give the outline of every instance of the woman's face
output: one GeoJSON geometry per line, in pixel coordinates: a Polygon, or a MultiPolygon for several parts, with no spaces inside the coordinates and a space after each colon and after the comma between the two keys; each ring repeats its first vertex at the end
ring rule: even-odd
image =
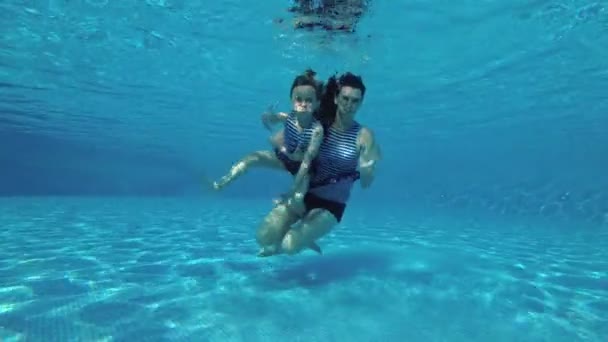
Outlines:
{"type": "Polygon", "coordinates": [[[337,106],[337,110],[338,114],[345,118],[353,119],[362,102],[362,93],[360,89],[347,86],[343,86],[336,97],[335,102],[337,106]]]}
{"type": "Polygon", "coordinates": [[[292,102],[293,106],[293,110],[297,113],[306,114],[311,114],[319,108],[320,102],[317,97],[316,90],[313,86],[307,85],[301,85],[295,87],[292,92],[291,97],[292,102]]]}

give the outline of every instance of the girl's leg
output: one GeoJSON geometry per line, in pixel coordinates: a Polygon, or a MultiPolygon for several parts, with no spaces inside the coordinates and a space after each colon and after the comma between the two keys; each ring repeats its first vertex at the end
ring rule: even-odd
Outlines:
{"type": "Polygon", "coordinates": [[[277,169],[284,169],[283,163],[278,159],[274,151],[257,151],[247,155],[234,165],[227,174],[223,176],[220,180],[213,183],[214,189],[219,190],[235,180],[246,172],[250,167],[261,167],[277,169]]]}

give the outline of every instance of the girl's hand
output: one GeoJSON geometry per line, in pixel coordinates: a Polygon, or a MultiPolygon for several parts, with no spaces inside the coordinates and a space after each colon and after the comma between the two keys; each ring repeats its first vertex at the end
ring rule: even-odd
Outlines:
{"type": "Polygon", "coordinates": [[[275,110],[276,104],[269,106],[265,112],[263,113],[261,117],[262,123],[267,130],[271,130],[273,125],[285,120],[288,116],[288,114],[286,113],[280,112],[276,113],[275,110]]]}

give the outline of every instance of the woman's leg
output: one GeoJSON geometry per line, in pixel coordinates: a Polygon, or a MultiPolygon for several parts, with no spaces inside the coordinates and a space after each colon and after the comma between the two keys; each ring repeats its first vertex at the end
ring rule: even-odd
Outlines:
{"type": "Polygon", "coordinates": [[[315,208],[308,212],[302,220],[298,228],[289,229],[282,240],[281,247],[282,252],[288,254],[293,255],[310,246],[316,246],[316,241],[331,231],[331,230],[338,222],[335,216],[327,210],[319,208],[315,208]]]}
{"type": "Polygon", "coordinates": [[[270,213],[266,216],[257,231],[256,235],[256,239],[261,248],[259,256],[269,256],[278,253],[279,248],[285,234],[289,229],[291,225],[298,221],[302,216],[291,210],[284,204],[279,204],[272,209],[270,213]]]}
{"type": "Polygon", "coordinates": [[[224,187],[245,173],[250,167],[263,167],[277,169],[284,169],[283,163],[278,159],[274,151],[257,151],[247,155],[234,165],[232,167],[229,172],[218,181],[213,183],[214,189],[218,190],[224,187]]]}

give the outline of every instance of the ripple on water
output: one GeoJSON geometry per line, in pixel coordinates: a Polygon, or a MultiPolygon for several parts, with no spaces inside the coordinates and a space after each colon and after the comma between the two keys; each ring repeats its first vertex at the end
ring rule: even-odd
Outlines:
{"type": "Polygon", "coordinates": [[[548,308],[543,301],[540,300],[535,298],[525,297],[521,301],[520,306],[523,310],[530,312],[539,313],[544,313],[547,309],[548,308]]]}
{"type": "Polygon", "coordinates": [[[123,320],[130,320],[142,310],[140,306],[132,303],[118,302],[96,302],[87,305],[81,309],[79,316],[84,321],[96,325],[109,326],[114,324],[123,320]]]}
{"type": "Polygon", "coordinates": [[[179,275],[183,277],[202,278],[207,279],[211,278],[215,278],[219,275],[215,265],[211,263],[201,262],[200,263],[190,264],[184,264],[176,266],[176,271],[179,275]]]}
{"type": "Polygon", "coordinates": [[[514,265],[508,265],[507,268],[507,272],[515,278],[517,279],[524,280],[533,280],[537,277],[536,273],[520,264],[516,264],[514,265]]]}
{"type": "Polygon", "coordinates": [[[192,316],[192,312],[185,308],[189,305],[186,303],[172,302],[170,303],[162,304],[152,313],[155,320],[160,321],[182,321],[186,320],[192,316]]]}
{"type": "Polygon", "coordinates": [[[29,282],[28,284],[36,296],[71,296],[80,295],[88,292],[89,289],[87,285],[80,284],[65,278],[59,279],[48,279],[33,281],[29,282]]]}
{"type": "Polygon", "coordinates": [[[143,283],[156,282],[164,278],[168,278],[171,270],[170,266],[163,264],[151,264],[147,265],[138,265],[126,268],[120,272],[122,279],[128,282],[137,283],[143,283]]]}
{"type": "Polygon", "coordinates": [[[91,269],[97,268],[99,265],[96,261],[88,258],[75,256],[61,256],[48,261],[48,266],[53,267],[59,268],[65,270],[91,269]]]}
{"type": "Polygon", "coordinates": [[[137,258],[137,262],[140,263],[154,263],[158,262],[165,261],[167,257],[156,253],[149,252],[145,252],[138,257],[137,258]]]}
{"type": "MultiPolygon", "coordinates": [[[[75,324],[69,319],[62,317],[34,316],[8,315],[10,316],[0,316],[0,326],[15,332],[27,335],[27,341],[44,341],[49,339],[49,336],[52,336],[54,340],[61,341],[69,340],[76,330],[75,324]]],[[[13,339],[7,338],[6,341],[10,341],[13,339]]],[[[0,329],[0,337],[2,337],[2,332],[0,329]]]]}
{"type": "Polygon", "coordinates": [[[572,289],[598,290],[599,291],[608,289],[608,278],[600,279],[589,277],[577,275],[563,275],[550,277],[547,279],[552,283],[556,284],[572,289]]]}
{"type": "Polygon", "coordinates": [[[233,271],[240,272],[249,273],[257,271],[261,268],[261,264],[253,262],[237,261],[226,261],[223,265],[227,268],[233,271]]]}
{"type": "Polygon", "coordinates": [[[529,283],[525,283],[520,286],[520,292],[524,295],[528,297],[536,299],[540,301],[545,301],[546,297],[545,293],[537,285],[529,283]]]}
{"type": "Polygon", "coordinates": [[[604,298],[602,299],[595,300],[593,301],[588,303],[588,306],[597,312],[600,317],[604,317],[605,320],[608,320],[608,298],[604,298]]]}

